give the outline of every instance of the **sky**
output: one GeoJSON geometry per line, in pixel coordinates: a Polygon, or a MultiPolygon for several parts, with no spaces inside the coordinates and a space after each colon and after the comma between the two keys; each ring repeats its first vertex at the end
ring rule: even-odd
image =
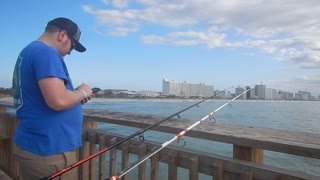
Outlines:
{"type": "Polygon", "coordinates": [[[300,90],[307,91],[320,96],[320,1],[316,0],[186,0],[59,0],[52,1],[44,0],[30,0],[26,1],[10,0],[2,0],[0,8],[1,42],[0,87],[11,88],[12,73],[18,54],[26,45],[35,40],[42,34],[48,21],[58,17],[66,17],[77,23],[82,32],[80,41],[88,50],[83,53],[73,51],[71,55],[64,58],[69,70],[74,86],[84,83],[103,89],[116,89],[162,91],[162,79],[175,80],[179,82],[185,81],[196,84],[201,83],[214,86],[214,88],[222,90],[232,86],[252,86],[262,83],[267,87],[294,93],[300,90]]]}

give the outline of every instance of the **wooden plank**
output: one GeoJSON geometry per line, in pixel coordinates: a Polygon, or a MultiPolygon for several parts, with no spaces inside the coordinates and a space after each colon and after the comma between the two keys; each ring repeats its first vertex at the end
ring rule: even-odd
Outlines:
{"type": "MultiPolygon", "coordinates": [[[[138,168],[138,179],[141,180],[146,180],[146,161],[145,161],[139,165],[138,168]]],[[[138,159],[139,159],[143,158],[146,154],[146,144],[140,144],[138,148],[139,149],[138,154],[138,159]]]]}
{"type": "Polygon", "coordinates": [[[10,108],[14,108],[13,102],[13,98],[3,98],[5,99],[1,99],[0,102],[0,112],[8,112],[6,111],[10,108]]]}
{"type": "Polygon", "coordinates": [[[253,172],[252,168],[244,167],[242,167],[241,170],[241,179],[244,180],[252,180],[253,178],[253,172]]]}
{"type": "Polygon", "coordinates": [[[83,124],[83,128],[96,129],[97,127],[97,122],[95,121],[93,121],[89,119],[84,119],[83,124]]]}
{"type": "Polygon", "coordinates": [[[237,145],[233,145],[233,158],[237,159],[244,160],[261,164],[263,164],[263,151],[262,149],[258,149],[249,147],[245,147],[237,145]]]}
{"type": "Polygon", "coordinates": [[[0,168],[4,170],[10,177],[18,177],[18,170],[17,172],[18,167],[13,154],[13,145],[12,138],[14,134],[16,126],[17,126],[17,120],[15,115],[13,114],[8,113],[4,112],[1,112],[0,115],[0,168]]]}
{"type": "MultiPolygon", "coordinates": [[[[99,155],[99,170],[98,168],[99,178],[97,179],[101,180],[105,180],[106,178],[106,170],[105,172],[106,166],[106,153],[101,153],[103,154],[99,155]]],[[[101,151],[106,148],[108,147],[106,145],[107,141],[107,137],[106,135],[102,135],[98,134],[97,137],[98,135],[99,143],[99,151],[101,151]]]]}
{"type": "Polygon", "coordinates": [[[0,100],[0,104],[1,106],[5,106],[11,108],[15,107],[14,106],[13,102],[13,98],[1,98],[0,100]]]}
{"type": "MultiPolygon", "coordinates": [[[[274,151],[320,159],[320,134],[273,129],[253,127],[249,126],[213,123],[214,122],[206,121],[201,124],[185,135],[186,136],[232,144],[241,146],[274,151]]],[[[84,110],[84,117],[99,122],[104,122],[140,128],[145,128],[165,118],[164,117],[152,115],[144,115],[128,113],[91,110],[84,110]]],[[[186,119],[180,119],[173,121],[167,121],[159,125],[156,130],[161,132],[174,133],[179,132],[186,127],[194,123],[194,121],[186,119]]]]}
{"type": "MultiPolygon", "coordinates": [[[[88,139],[90,143],[89,144],[89,154],[91,155],[96,153],[96,133],[90,132],[88,134],[88,139]]],[[[89,161],[89,175],[90,179],[91,179],[95,180],[96,178],[96,158],[97,157],[93,158],[89,161]]]]}
{"type": "Polygon", "coordinates": [[[7,110],[7,106],[3,105],[0,105],[0,112],[6,112],[7,110]]]}
{"type": "Polygon", "coordinates": [[[168,166],[168,180],[177,180],[178,176],[177,174],[178,170],[178,155],[177,151],[173,151],[169,156],[170,156],[170,158],[168,166]]]}
{"type": "MultiPolygon", "coordinates": [[[[127,142],[122,143],[122,169],[124,169],[128,167],[129,165],[129,141],[125,141],[127,142]]],[[[122,178],[122,180],[128,180],[128,174],[125,174],[122,178]]]]}
{"type": "Polygon", "coordinates": [[[213,176],[212,174],[213,180],[223,180],[224,176],[223,175],[223,162],[220,160],[216,160],[218,161],[214,161],[213,164],[213,176]]]}
{"type": "Polygon", "coordinates": [[[189,175],[189,179],[194,180],[198,180],[199,166],[199,157],[197,156],[194,156],[190,157],[190,162],[189,175]]]}
{"type": "Polygon", "coordinates": [[[159,162],[160,158],[159,160],[160,156],[159,153],[157,153],[151,157],[151,165],[150,169],[151,169],[150,179],[153,180],[158,180],[159,178],[159,162]]]}
{"type": "MultiPolygon", "coordinates": [[[[82,146],[79,150],[79,159],[83,159],[89,156],[89,147],[88,136],[88,132],[86,131],[85,130],[82,134],[82,146]]],[[[87,162],[79,166],[79,178],[80,180],[84,180],[89,179],[89,163],[87,162]]]]}
{"type": "MultiPolygon", "coordinates": [[[[115,175],[117,172],[117,150],[116,148],[112,148],[109,152],[110,152],[110,156],[109,171],[109,176],[115,175]]],[[[118,137],[113,137],[110,139],[109,146],[110,146],[116,143],[118,139],[116,138],[118,137]]]]}

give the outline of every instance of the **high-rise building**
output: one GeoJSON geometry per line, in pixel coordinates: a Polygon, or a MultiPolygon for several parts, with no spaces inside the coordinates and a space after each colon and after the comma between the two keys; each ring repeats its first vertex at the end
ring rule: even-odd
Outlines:
{"type": "Polygon", "coordinates": [[[177,82],[173,80],[170,81],[166,79],[163,79],[162,84],[162,93],[165,95],[174,95],[179,96],[180,94],[181,89],[180,87],[180,83],[177,82]]]}
{"type": "Polygon", "coordinates": [[[279,90],[279,96],[281,100],[290,100],[290,93],[286,91],[279,90]]]}
{"type": "Polygon", "coordinates": [[[248,91],[247,91],[246,95],[246,99],[250,99],[251,95],[251,91],[253,91],[248,89],[252,88],[250,86],[246,86],[246,90],[250,90],[248,91]]]}
{"type": "Polygon", "coordinates": [[[171,95],[187,97],[195,96],[202,97],[208,97],[213,96],[214,92],[214,86],[207,85],[203,83],[197,84],[195,84],[189,83],[185,81],[181,83],[173,80],[170,81],[166,79],[163,79],[162,82],[162,93],[165,95],[171,95]]]}
{"type": "MultiPolygon", "coordinates": [[[[237,96],[244,92],[245,90],[245,88],[238,86],[239,87],[235,88],[235,96],[237,96]]],[[[242,95],[242,96],[237,99],[245,99],[248,97],[246,95],[242,95]]]]}
{"type": "Polygon", "coordinates": [[[278,98],[278,93],[276,89],[268,88],[266,88],[265,91],[265,99],[268,100],[277,100],[278,98]]]}
{"type": "Polygon", "coordinates": [[[311,93],[306,91],[302,91],[300,90],[299,89],[298,94],[301,94],[301,99],[299,100],[310,100],[311,93]]]}
{"type": "Polygon", "coordinates": [[[260,85],[255,85],[255,95],[256,95],[258,99],[265,99],[266,89],[266,85],[262,84],[258,84],[260,85]]]}

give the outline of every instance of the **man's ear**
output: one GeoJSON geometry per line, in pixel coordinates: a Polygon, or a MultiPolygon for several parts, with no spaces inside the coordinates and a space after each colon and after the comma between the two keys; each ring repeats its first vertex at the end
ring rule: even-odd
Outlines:
{"type": "Polygon", "coordinates": [[[58,35],[58,39],[60,42],[64,41],[64,40],[67,36],[67,34],[65,30],[60,30],[58,35]]]}

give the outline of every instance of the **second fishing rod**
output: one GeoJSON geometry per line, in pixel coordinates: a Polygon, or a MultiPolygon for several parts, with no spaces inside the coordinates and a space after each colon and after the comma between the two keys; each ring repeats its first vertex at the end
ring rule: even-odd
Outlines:
{"type": "MultiPolygon", "coordinates": [[[[104,153],[121,144],[145,132],[150,129],[151,129],[168,120],[176,116],[180,117],[179,116],[179,114],[193,107],[197,106],[201,103],[209,99],[212,99],[221,93],[224,92],[233,87],[234,86],[231,87],[226,89],[222,91],[221,91],[215,95],[204,99],[188,107],[165,118],[155,123],[144,129],[142,129],[130,135],[118,142],[106,148],[79,161],[49,176],[47,176],[43,178],[40,179],[43,180],[51,180],[57,177],[58,177],[74,168],[79,166],[84,163],[104,153]]],[[[144,140],[143,136],[141,136],[138,138],[142,141],[144,140]]]]}

